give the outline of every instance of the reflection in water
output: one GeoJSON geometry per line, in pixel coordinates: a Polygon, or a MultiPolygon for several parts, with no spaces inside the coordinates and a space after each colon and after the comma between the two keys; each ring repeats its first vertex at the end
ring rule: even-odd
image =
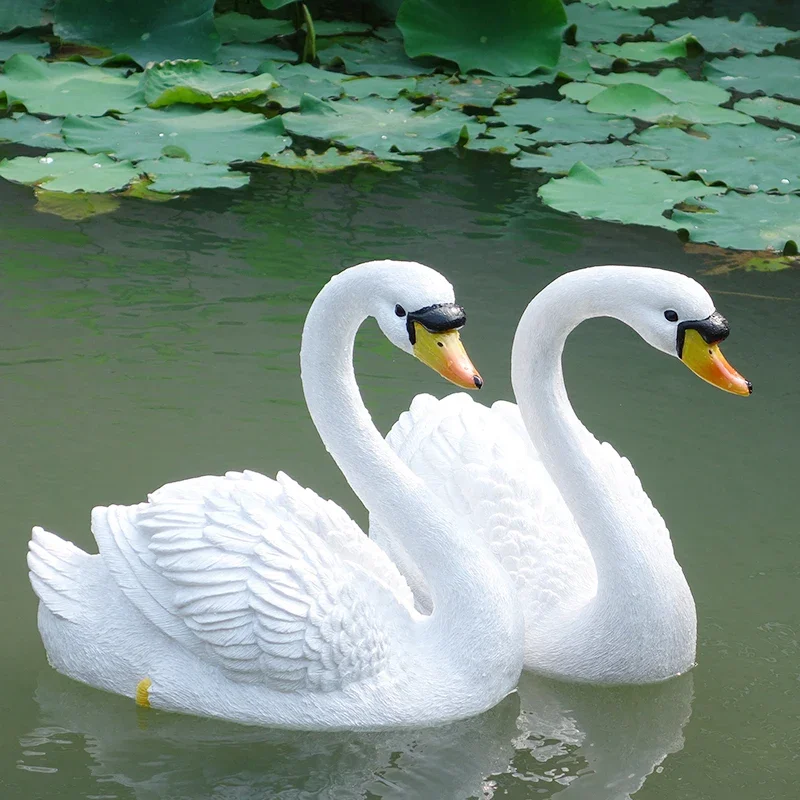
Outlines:
{"type": "Polygon", "coordinates": [[[555,684],[524,675],[520,691],[484,715],[441,728],[370,734],[293,732],[241,727],[211,720],[138,709],[129,701],[81,686],[51,672],[43,673],[35,696],[41,711],[40,725],[20,740],[22,769],[47,770],[49,759],[75,735],[91,759],[91,774],[109,790],[108,780],[129,789],[137,800],[212,798],[300,800],[304,798],[433,798],[437,800],[529,796],[525,788],[534,783],[536,797],[558,796],[572,800],[626,800],[667,756],[683,747],[683,728],[691,715],[692,675],[659,686],[603,689],[555,684]]]}

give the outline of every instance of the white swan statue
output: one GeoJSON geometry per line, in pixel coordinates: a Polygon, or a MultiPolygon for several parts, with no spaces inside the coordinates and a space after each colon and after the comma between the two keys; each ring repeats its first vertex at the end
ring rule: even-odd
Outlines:
{"type": "MultiPolygon", "coordinates": [[[[519,323],[512,349],[512,384],[519,406],[500,401],[488,409],[462,393],[440,400],[420,394],[386,437],[396,453],[456,512],[466,517],[514,579],[525,613],[525,668],[557,679],[602,684],[652,683],[690,670],[695,661],[696,615],[692,594],[674,555],[669,533],[628,462],[607,443],[601,443],[581,424],[567,397],[560,360],[567,336],[580,322],[593,317],[614,317],[629,325],[653,347],[681,360],[703,379],[731,393],[748,396],[752,386],[726,362],[717,345],[730,330],[706,291],[692,278],[666,271],[639,267],[601,266],[564,273],[531,300],[519,323]]],[[[382,516],[372,512],[370,535],[384,548],[410,582],[420,611],[436,608],[417,559],[404,548],[382,516]]]]}
{"type": "Polygon", "coordinates": [[[51,533],[35,527],[28,555],[31,583],[39,598],[39,627],[50,662],[57,671],[95,687],[135,698],[140,705],[255,724],[304,729],[375,729],[438,724],[483,712],[514,690],[522,668],[523,619],[510,579],[489,550],[392,452],[374,426],[357,389],[352,360],[355,334],[366,317],[374,316],[388,339],[459,385],[477,387],[481,382],[460,342],[458,330],[466,320],[449,283],[433,269],[411,262],[377,261],[353,267],[332,278],[313,302],[304,326],[301,351],[302,381],[310,414],[328,450],[366,507],[391,522],[396,536],[421,565],[437,611],[426,617],[415,611],[411,591],[393,564],[341,509],[279,473],[277,481],[251,472],[202,477],[165,485],[140,505],[99,507],[92,512],[92,529],[100,554],[90,555],[51,533]]]}

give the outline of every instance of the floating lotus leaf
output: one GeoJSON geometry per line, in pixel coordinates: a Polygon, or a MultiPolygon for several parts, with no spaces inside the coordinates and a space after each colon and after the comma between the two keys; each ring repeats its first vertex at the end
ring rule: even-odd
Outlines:
{"type": "Polygon", "coordinates": [[[41,41],[38,37],[28,34],[22,34],[11,39],[6,39],[0,40],[0,61],[6,61],[16,54],[26,54],[35,58],[47,56],[50,51],[50,45],[41,41]]]}
{"type": "Polygon", "coordinates": [[[752,116],[777,120],[800,127],[800,105],[769,97],[760,97],[756,98],[746,98],[741,100],[734,105],[734,109],[752,116]]]}
{"type": "Polygon", "coordinates": [[[261,66],[267,61],[292,62],[297,60],[297,54],[273,44],[232,44],[220,46],[214,66],[221,71],[246,73],[253,73],[261,71],[261,66]]]}
{"type": "Polygon", "coordinates": [[[275,10],[283,7],[290,4],[296,0],[260,0],[261,4],[268,10],[275,10]]]}
{"type": "Polygon", "coordinates": [[[355,166],[368,166],[375,167],[383,171],[398,171],[400,167],[377,158],[374,154],[359,150],[342,151],[335,148],[328,148],[325,152],[318,154],[311,150],[307,150],[305,155],[301,156],[289,149],[273,156],[262,159],[260,163],[267,165],[296,170],[308,171],[318,173],[328,173],[355,166]]]}
{"type": "Polygon", "coordinates": [[[139,76],[123,77],[114,71],[74,62],[50,63],[38,60],[29,55],[21,54],[12,57],[5,64],[4,75],[0,76],[0,92],[6,95],[9,105],[22,104],[29,112],[46,114],[52,116],[63,116],[70,113],[88,116],[101,116],[112,110],[125,113],[145,104],[139,76]]]}
{"type": "Polygon", "coordinates": [[[286,109],[299,108],[303,94],[309,94],[320,99],[331,99],[340,97],[344,92],[342,85],[345,75],[317,68],[309,64],[285,65],[266,62],[261,67],[271,73],[280,85],[269,92],[267,96],[268,100],[277,104],[286,109]]]}
{"type": "Polygon", "coordinates": [[[744,250],[762,250],[769,249],[781,251],[788,245],[793,251],[800,240],[800,198],[796,195],[771,195],[760,192],[748,195],[730,192],[723,196],[703,200],[705,213],[692,213],[676,210],[673,215],[673,223],[679,228],[687,230],[692,241],[712,243],[722,247],[744,250]]]}
{"type": "Polygon", "coordinates": [[[371,32],[372,26],[367,23],[352,21],[338,21],[314,20],[314,32],[317,37],[330,37],[344,35],[366,34],[371,32]]]}
{"type": "MultiPolygon", "coordinates": [[[[416,84],[413,78],[400,78],[366,77],[364,78],[351,78],[342,82],[339,87],[348,97],[359,99],[373,95],[387,99],[397,98],[401,93],[412,90],[416,84]]],[[[318,97],[312,90],[308,92],[318,97]]]]}
{"type": "Polygon", "coordinates": [[[120,204],[119,198],[113,194],[75,193],[58,192],[36,189],[35,193],[37,202],[34,208],[37,212],[53,214],[67,220],[78,221],[102,214],[113,212],[119,208],[120,204]]]}
{"type": "MultiPolygon", "coordinates": [[[[550,70],[541,72],[549,78],[539,82],[550,82],[559,76],[569,78],[573,80],[582,80],[593,74],[593,70],[602,70],[609,69],[614,62],[614,58],[597,50],[590,44],[584,41],[576,46],[563,45],[558,63],[550,70]]],[[[503,79],[511,85],[520,86],[529,85],[524,83],[512,83],[523,79],[503,79]]]]}
{"type": "Polygon", "coordinates": [[[559,87],[559,94],[568,99],[580,103],[585,104],[598,94],[604,91],[608,87],[594,83],[588,83],[577,81],[572,81],[559,87]]]}
{"type": "Polygon", "coordinates": [[[0,5],[0,33],[12,31],[18,28],[26,28],[39,27],[49,23],[47,10],[52,6],[52,0],[4,0],[0,5]]]}
{"type": "Polygon", "coordinates": [[[46,187],[50,191],[70,193],[79,191],[84,192],[103,193],[122,189],[138,177],[138,172],[130,163],[115,161],[104,155],[91,156],[83,153],[63,152],[55,152],[39,157],[19,157],[0,161],[0,176],[12,182],[46,187]]]}
{"type": "MultiPolygon", "coordinates": [[[[609,4],[614,8],[623,9],[647,9],[659,7],[666,7],[675,4],[679,0],[608,0],[609,4]]],[[[584,0],[587,4],[596,6],[600,0],[584,0]]]]}
{"type": "Polygon", "coordinates": [[[471,2],[466,4],[461,0],[404,0],[397,16],[397,26],[403,33],[406,51],[411,57],[434,56],[455,62],[463,72],[477,69],[497,75],[526,75],[538,67],[553,67],[558,62],[563,33],[567,20],[561,0],[506,0],[500,3],[471,2]]]}
{"type": "Polygon", "coordinates": [[[203,110],[188,106],[174,106],[159,110],[144,108],[118,119],[107,117],[96,119],[69,117],[63,122],[62,133],[68,145],[92,153],[113,153],[119,158],[135,161],[158,158],[163,155],[177,155],[199,163],[226,163],[242,161],[256,161],[266,153],[275,154],[290,144],[290,138],[285,135],[281,116],[268,121],[259,115],[246,113],[235,109],[220,110],[216,109],[203,110]]]}
{"type": "Polygon", "coordinates": [[[215,17],[215,24],[222,43],[238,42],[243,43],[259,43],[278,36],[294,33],[294,26],[290,20],[276,19],[272,18],[264,19],[258,19],[236,12],[231,12],[215,17]]]}
{"type": "Polygon", "coordinates": [[[704,81],[693,80],[685,71],[675,68],[667,68],[654,75],[646,73],[629,71],[621,73],[612,73],[605,75],[596,75],[590,78],[592,82],[609,86],[624,84],[636,84],[650,88],[676,103],[686,102],[698,104],[720,105],[728,101],[731,95],[723,89],[704,81]]]}
{"type": "Polygon", "coordinates": [[[652,122],[683,125],[692,123],[711,124],[729,123],[735,125],[746,125],[754,123],[752,118],[739,112],[709,104],[691,103],[675,103],[660,93],[645,86],[634,84],[621,84],[609,88],[593,97],[588,103],[587,107],[590,112],[628,116],[652,122]]]}
{"type": "Polygon", "coordinates": [[[777,27],[761,26],[755,16],[750,13],[743,13],[738,21],[717,17],[684,18],[656,26],[653,30],[656,40],[672,40],[677,36],[689,34],[693,35],[707,52],[720,53],[734,50],[746,53],[760,53],[774,50],[777,46],[800,36],[800,32],[793,31],[777,27]]]}
{"type": "Polygon", "coordinates": [[[732,188],[753,191],[777,191],[783,193],[800,191],[800,137],[786,129],[773,129],[757,124],[743,126],[724,125],[695,129],[693,134],[674,129],[652,127],[634,137],[636,141],[645,144],[654,151],[660,151],[664,154],[657,167],[684,175],[695,174],[707,183],[721,182],[732,188]]]}
{"type": "Polygon", "coordinates": [[[664,60],[670,61],[680,58],[686,58],[690,53],[690,49],[697,44],[695,39],[690,35],[686,35],[668,42],[627,42],[620,45],[614,44],[601,44],[598,49],[605,54],[632,62],[654,62],[664,60]]]}
{"type": "Polygon", "coordinates": [[[239,188],[249,183],[250,175],[228,169],[227,165],[195,163],[178,158],[162,158],[139,162],[136,167],[140,174],[144,174],[153,181],[148,188],[152,191],[163,193],[178,193],[200,188],[239,188]]]}
{"type": "Polygon", "coordinates": [[[213,17],[214,0],[114,0],[112,11],[108,0],[58,0],[55,15],[54,33],[64,41],[109,48],[115,53],[125,53],[142,66],[152,61],[159,61],[169,58],[195,58],[210,62],[214,61],[220,44],[213,17]]]}
{"type": "Polygon", "coordinates": [[[153,108],[179,103],[196,104],[233,103],[251,101],[266,95],[269,89],[278,85],[269,73],[246,78],[227,72],[220,72],[198,60],[176,60],[150,65],[145,71],[141,82],[147,104],[153,108]]]}
{"type": "Polygon", "coordinates": [[[576,163],[580,162],[595,170],[606,167],[638,165],[655,160],[645,152],[649,148],[630,146],[617,141],[606,144],[577,143],[544,148],[536,153],[522,152],[510,162],[513,166],[537,170],[553,174],[567,174],[576,163]]]}
{"type": "Polygon", "coordinates": [[[348,98],[333,102],[325,102],[306,94],[301,101],[300,113],[290,112],[282,116],[288,131],[292,133],[368,150],[389,158],[394,152],[415,153],[451,147],[457,144],[469,120],[464,114],[447,109],[422,114],[414,111],[414,105],[404,98],[392,101],[370,96],[357,102],[348,98]]]}
{"type": "Polygon", "coordinates": [[[58,118],[43,120],[35,116],[24,114],[14,114],[0,120],[0,140],[10,141],[29,146],[47,149],[70,149],[65,143],[61,134],[62,120],[58,118]]]}
{"type": "Polygon", "coordinates": [[[552,179],[537,192],[545,204],[560,211],[576,213],[585,218],[599,219],[634,224],[652,225],[676,231],[680,226],[662,214],[685,200],[726,191],[723,187],[709,187],[698,181],[673,181],[664,173],[646,166],[629,166],[602,168],[595,171],[579,162],[572,167],[566,177],[552,179]]]}
{"type": "Polygon", "coordinates": [[[504,154],[515,154],[519,152],[521,146],[535,146],[538,142],[535,134],[527,132],[516,126],[496,126],[487,128],[482,132],[470,134],[468,141],[463,145],[466,149],[504,154]]]}
{"type": "Polygon", "coordinates": [[[418,78],[411,91],[412,96],[429,98],[438,105],[446,105],[458,108],[466,106],[482,108],[491,108],[502,94],[512,94],[514,90],[500,81],[484,77],[469,77],[465,80],[454,77],[440,75],[418,78]]]}
{"type": "Polygon", "coordinates": [[[653,19],[633,11],[615,9],[607,2],[600,2],[594,8],[580,2],[567,5],[566,10],[569,24],[576,24],[576,40],[595,43],[608,42],[616,42],[621,35],[640,35],[646,32],[654,23],[653,19]]]}
{"type": "Polygon", "coordinates": [[[740,58],[734,57],[713,60],[705,64],[703,72],[708,79],[714,83],[728,89],[732,88],[744,94],[752,94],[760,92],[767,94],[790,98],[800,99],[800,71],[797,59],[775,55],[767,56],[746,55],[740,58]]]}
{"type": "Polygon", "coordinates": [[[513,105],[495,107],[498,116],[491,121],[501,121],[508,125],[525,126],[537,128],[536,140],[543,142],[580,142],[607,141],[610,137],[623,138],[633,131],[635,126],[630,120],[622,119],[617,116],[593,114],[580,104],[567,101],[557,101],[536,98],[519,100],[513,105]]]}
{"type": "Polygon", "coordinates": [[[348,74],[364,74],[381,77],[411,77],[427,72],[432,72],[433,68],[427,69],[414,62],[407,56],[401,39],[391,39],[386,41],[373,37],[357,42],[348,42],[331,46],[318,53],[320,61],[326,65],[343,64],[348,74]]]}

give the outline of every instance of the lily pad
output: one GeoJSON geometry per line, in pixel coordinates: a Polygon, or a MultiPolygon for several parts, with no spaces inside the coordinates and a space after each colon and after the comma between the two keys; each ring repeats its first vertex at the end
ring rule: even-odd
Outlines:
{"type": "Polygon", "coordinates": [[[576,25],[576,40],[595,43],[610,42],[616,42],[622,34],[631,35],[642,35],[655,23],[652,18],[641,15],[634,11],[615,9],[607,2],[600,2],[594,7],[578,2],[567,5],[566,10],[569,24],[576,25]]]}
{"type": "Polygon", "coordinates": [[[679,130],[653,127],[637,135],[635,140],[664,155],[657,167],[684,175],[694,174],[707,183],[721,182],[732,188],[748,191],[774,191],[785,193],[800,191],[800,138],[790,131],[754,124],[746,126],[719,125],[707,129],[697,128],[690,134],[679,130]]]}
{"type": "Polygon", "coordinates": [[[439,75],[418,78],[410,91],[412,96],[428,98],[437,105],[444,105],[456,108],[467,106],[481,108],[491,108],[501,95],[515,93],[515,90],[498,80],[485,77],[477,77],[471,76],[464,80],[454,77],[439,75]]]}
{"type": "Polygon", "coordinates": [[[316,37],[331,37],[345,35],[369,34],[373,28],[370,24],[356,21],[329,20],[314,20],[314,29],[316,37]]]}
{"type": "Polygon", "coordinates": [[[593,97],[586,106],[590,112],[627,116],[658,123],[684,125],[693,123],[746,125],[754,123],[752,118],[739,112],[710,104],[690,103],[675,103],[660,93],[645,86],[633,84],[621,84],[609,88],[593,97]]]}
{"type": "Polygon", "coordinates": [[[305,155],[301,156],[289,149],[273,156],[262,159],[259,163],[283,168],[320,173],[328,173],[351,167],[364,165],[378,168],[383,171],[396,171],[402,168],[394,164],[380,160],[374,154],[360,150],[341,151],[335,148],[328,148],[325,152],[318,154],[311,150],[306,150],[305,155]]]}
{"type": "Polygon", "coordinates": [[[397,98],[402,92],[406,92],[414,88],[416,82],[411,78],[394,78],[372,77],[360,78],[356,77],[341,82],[340,87],[348,97],[359,99],[373,95],[387,99],[397,98]]]}
{"type": "MultiPolygon", "coordinates": [[[[625,9],[647,9],[659,7],[666,7],[675,4],[679,0],[608,0],[610,5],[614,8],[625,9]]],[[[597,5],[599,0],[583,0],[589,5],[597,5]]]]}
{"type": "Polygon", "coordinates": [[[572,167],[566,177],[552,179],[537,192],[545,204],[560,211],[576,213],[585,218],[599,219],[633,224],[652,225],[676,231],[681,226],[663,215],[684,200],[724,192],[724,187],[709,187],[698,181],[673,181],[664,173],[646,166],[629,166],[602,168],[595,171],[579,162],[572,167]]]}
{"type": "Polygon", "coordinates": [[[214,66],[219,70],[228,72],[251,73],[260,72],[263,64],[270,61],[281,62],[295,62],[298,57],[296,53],[273,44],[234,44],[220,46],[214,66]]]}
{"type": "Polygon", "coordinates": [[[710,198],[703,201],[704,213],[692,213],[676,210],[673,215],[673,223],[680,228],[687,230],[691,241],[713,243],[723,247],[744,250],[770,250],[782,251],[788,245],[793,251],[800,240],[800,197],[793,195],[771,195],[760,192],[748,195],[731,192],[721,197],[710,198]]]}
{"type": "Polygon", "coordinates": [[[43,120],[35,116],[24,114],[14,114],[0,120],[0,140],[10,141],[32,147],[37,147],[45,149],[70,149],[65,143],[61,134],[62,120],[58,118],[43,120]]]}
{"type": "Polygon", "coordinates": [[[74,62],[50,63],[38,60],[29,55],[21,54],[12,57],[5,64],[4,75],[0,76],[0,92],[6,95],[9,105],[21,104],[30,112],[58,116],[74,113],[89,116],[101,116],[112,110],[125,113],[145,104],[144,96],[141,90],[139,76],[122,77],[117,72],[74,62]]]}
{"type": "Polygon", "coordinates": [[[267,18],[258,19],[236,12],[229,12],[215,18],[216,27],[222,43],[238,42],[243,43],[258,43],[280,36],[294,33],[294,26],[290,20],[267,18]]]}
{"type": "Polygon", "coordinates": [[[135,161],[158,158],[163,155],[177,155],[199,163],[226,163],[242,161],[256,161],[266,153],[275,154],[290,144],[290,139],[284,133],[282,117],[276,117],[268,121],[259,115],[246,113],[236,109],[221,110],[217,109],[202,110],[189,106],[173,106],[162,110],[140,109],[119,119],[108,117],[97,119],[69,117],[63,122],[62,131],[67,144],[90,153],[113,153],[119,158],[135,161]]]}
{"type": "Polygon", "coordinates": [[[397,26],[403,33],[406,51],[411,57],[434,56],[455,62],[463,72],[477,69],[498,75],[526,75],[538,67],[553,67],[558,62],[563,32],[568,22],[561,0],[506,0],[500,3],[465,3],[461,0],[404,0],[397,16],[397,26]]]}
{"type": "Polygon", "coordinates": [[[22,34],[11,39],[6,39],[0,40],[0,61],[5,61],[9,59],[14,55],[23,53],[35,58],[47,56],[50,51],[50,45],[41,41],[38,37],[28,34],[22,34]]]}
{"type": "Polygon", "coordinates": [[[784,101],[771,97],[760,97],[756,98],[746,98],[741,100],[734,105],[734,109],[752,116],[782,121],[788,124],[800,127],[800,105],[784,101]]]}
{"type": "Polygon", "coordinates": [[[444,109],[425,114],[415,112],[413,104],[404,98],[390,102],[373,96],[356,101],[347,98],[333,102],[325,102],[306,94],[301,101],[300,113],[290,112],[282,116],[287,129],[292,133],[368,150],[384,157],[390,157],[392,153],[415,153],[456,146],[469,119],[461,113],[444,109]]]}
{"type": "Polygon", "coordinates": [[[685,58],[689,55],[691,49],[698,44],[692,35],[687,35],[668,42],[627,42],[620,45],[614,44],[601,44],[598,49],[605,54],[631,62],[654,62],[664,60],[670,61],[680,58],[685,58]]]}
{"type": "Polygon", "coordinates": [[[578,143],[548,147],[534,153],[521,153],[510,162],[515,167],[538,170],[553,174],[567,174],[576,163],[580,162],[595,170],[606,167],[639,165],[651,160],[646,156],[641,156],[638,150],[647,151],[646,147],[639,148],[618,142],[612,142],[607,144],[578,143]]]}
{"type": "Polygon", "coordinates": [[[147,104],[154,108],[180,103],[191,104],[227,104],[251,101],[264,96],[272,88],[278,85],[271,75],[266,74],[245,78],[226,72],[220,72],[200,61],[194,60],[176,60],[150,65],[142,77],[142,86],[147,104]]]}
{"type": "Polygon", "coordinates": [[[112,194],[101,194],[80,192],[72,193],[49,191],[42,189],[36,189],[35,193],[37,202],[34,208],[37,212],[52,214],[68,220],[81,221],[101,214],[110,213],[118,209],[120,205],[120,201],[118,197],[112,194]]]}
{"type": "Polygon", "coordinates": [[[536,140],[543,142],[595,142],[607,141],[610,137],[623,138],[634,130],[634,122],[611,115],[592,114],[582,105],[566,101],[557,101],[537,98],[520,100],[512,105],[495,107],[498,116],[490,120],[501,121],[507,125],[523,126],[537,128],[536,140]]]}
{"type": "Polygon", "coordinates": [[[707,52],[716,53],[735,51],[746,53],[761,53],[770,51],[790,40],[800,37],[800,32],[777,27],[761,26],[753,13],[743,13],[738,21],[717,17],[684,18],[656,26],[653,30],[656,40],[671,40],[677,36],[689,34],[693,35],[707,52]]]}
{"type": "Polygon", "coordinates": [[[516,126],[496,126],[487,128],[479,134],[471,135],[464,145],[465,149],[511,155],[519,152],[522,146],[535,146],[538,142],[535,134],[527,132],[516,126]]]}
{"type": "Polygon", "coordinates": [[[106,47],[119,54],[126,54],[143,66],[152,61],[156,62],[169,58],[195,58],[210,62],[214,61],[220,43],[213,16],[214,0],[114,0],[114,9],[112,14],[108,0],[58,0],[55,15],[54,33],[64,41],[106,47]]]}
{"type": "Polygon", "coordinates": [[[559,87],[559,94],[568,99],[580,103],[585,104],[598,94],[604,91],[607,87],[599,84],[576,81],[572,81],[559,87]]]}
{"type": "Polygon", "coordinates": [[[707,82],[693,80],[685,71],[675,68],[667,68],[654,75],[648,73],[629,71],[621,73],[612,73],[605,75],[596,75],[590,78],[592,82],[608,86],[624,84],[635,84],[648,87],[676,103],[686,102],[700,104],[720,105],[730,100],[730,94],[723,89],[707,82]]]}
{"type": "Polygon", "coordinates": [[[320,69],[309,64],[279,64],[267,62],[261,66],[273,75],[280,85],[268,92],[267,99],[286,109],[299,108],[303,94],[309,94],[320,99],[330,99],[340,97],[343,93],[342,82],[347,76],[342,74],[320,69]]]}
{"type": "Polygon", "coordinates": [[[797,59],[776,55],[766,56],[746,55],[740,58],[734,57],[712,60],[704,65],[704,74],[710,81],[727,89],[733,88],[744,94],[752,94],[760,92],[767,94],[790,98],[800,99],[800,71],[797,59]]]}
{"type": "Polygon", "coordinates": [[[83,153],[65,152],[55,152],[39,157],[17,157],[0,161],[0,176],[12,182],[46,187],[50,191],[70,193],[79,191],[84,192],[103,193],[122,189],[138,177],[138,171],[128,162],[118,162],[104,155],[91,156],[83,153]]]}
{"type": "Polygon", "coordinates": [[[200,188],[239,188],[249,183],[250,175],[229,169],[226,165],[195,163],[178,158],[160,158],[139,162],[136,167],[140,174],[145,174],[153,181],[148,188],[152,191],[163,193],[178,193],[200,188]]]}
{"type": "Polygon", "coordinates": [[[319,52],[319,60],[326,65],[342,64],[348,74],[363,74],[379,77],[409,77],[434,71],[414,62],[407,56],[401,39],[391,39],[387,41],[375,37],[371,37],[358,42],[347,42],[331,46],[319,52]]]}
{"type": "Polygon", "coordinates": [[[614,62],[614,58],[595,49],[591,44],[584,42],[574,46],[563,45],[558,63],[552,70],[553,79],[557,76],[565,77],[575,80],[583,80],[592,74],[594,70],[602,70],[609,69],[614,62]]]}
{"type": "Polygon", "coordinates": [[[18,28],[28,28],[44,26],[49,23],[47,10],[52,4],[52,0],[4,0],[0,6],[0,33],[10,32],[18,28]]]}

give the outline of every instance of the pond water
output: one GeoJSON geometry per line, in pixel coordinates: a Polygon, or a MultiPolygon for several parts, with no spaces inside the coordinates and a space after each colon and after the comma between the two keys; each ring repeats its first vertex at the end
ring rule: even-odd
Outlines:
{"type": "MultiPolygon", "coordinates": [[[[211,192],[164,204],[127,201],[117,212],[78,223],[35,212],[29,189],[0,184],[0,233],[5,244],[0,269],[3,524],[0,530],[0,714],[0,792],[3,798],[101,798],[417,798],[551,797],[617,800],[640,789],[636,800],[794,799],[800,774],[800,621],[797,519],[800,292],[798,273],[726,271],[714,254],[688,251],[667,231],[586,222],[547,210],[535,202],[536,178],[499,158],[445,154],[394,174],[357,170],[323,178],[275,170],[258,174],[247,190],[211,192]],[[482,717],[443,729],[367,736],[288,734],[136,709],[131,701],[90,690],[50,671],[36,629],[36,604],[23,561],[31,524],[43,524],[91,550],[88,513],[93,504],[138,502],[147,491],[171,480],[247,467],[273,475],[279,468],[344,505],[362,523],[365,516],[317,438],[302,402],[297,353],[303,317],[315,293],[335,270],[377,256],[422,260],[448,274],[470,316],[464,340],[486,381],[482,401],[510,397],[509,348],[516,321],[529,298],[565,270],[605,263],[656,265],[700,278],[732,325],[726,355],[756,387],[749,401],[724,394],[698,380],[676,360],[661,357],[624,326],[608,320],[585,323],[571,338],[566,356],[566,379],[576,407],[590,428],[628,455],[670,527],[676,551],[696,598],[699,618],[698,667],[689,675],[658,687],[617,690],[572,687],[525,677],[518,693],[482,717]]],[[[449,393],[448,385],[386,343],[372,323],[360,335],[356,364],[365,400],[385,431],[417,392],[449,393]]]]}

